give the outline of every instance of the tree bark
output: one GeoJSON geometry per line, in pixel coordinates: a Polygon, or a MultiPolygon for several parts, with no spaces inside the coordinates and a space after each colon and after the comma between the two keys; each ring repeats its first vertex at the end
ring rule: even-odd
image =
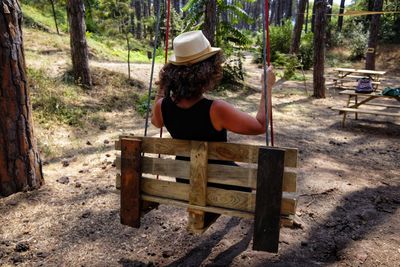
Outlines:
{"type": "Polygon", "coordinates": [[[288,0],[286,1],[285,10],[286,10],[285,13],[285,18],[287,19],[291,19],[292,15],[293,0],[292,2],[292,0],[288,0]]]}
{"type": "Polygon", "coordinates": [[[306,2],[306,11],[305,26],[305,33],[309,32],[308,31],[309,14],[309,0],[306,0],[307,4],[306,2]]]}
{"type": "Polygon", "coordinates": [[[180,0],[174,0],[173,2],[173,6],[176,12],[179,14],[181,13],[180,6],[180,0]]]}
{"type": "Polygon", "coordinates": [[[82,85],[87,88],[89,88],[92,86],[92,82],[90,74],[89,63],[89,55],[88,48],[86,40],[86,36],[85,13],[85,8],[82,0],[68,0],[67,9],[70,28],[70,36],[71,56],[75,82],[82,85]]]}
{"type": "Polygon", "coordinates": [[[207,38],[212,46],[214,46],[215,42],[216,19],[217,14],[216,9],[216,0],[210,0],[206,2],[205,13],[205,20],[203,25],[203,29],[202,29],[204,34],[207,38]]]}
{"type": "Polygon", "coordinates": [[[141,8],[142,10],[141,1],[143,0],[135,0],[135,12],[137,24],[136,22],[136,38],[138,39],[142,39],[142,15],[141,8]]]}
{"type": "MultiPolygon", "coordinates": [[[[379,29],[380,23],[380,14],[375,14],[377,15],[372,15],[369,33],[368,48],[366,56],[366,63],[365,68],[369,70],[375,70],[375,62],[376,50],[378,42],[379,29]]],[[[374,11],[382,11],[383,4],[383,0],[375,0],[374,5],[374,11]]]]}
{"type": "Polygon", "coordinates": [[[307,0],[300,0],[297,13],[295,25],[293,30],[291,47],[290,49],[290,53],[294,54],[298,54],[299,50],[300,43],[302,30],[304,21],[304,13],[306,8],[306,4],[307,0]]]}
{"type": "Polygon", "coordinates": [[[315,14],[314,40],[314,59],[313,78],[313,82],[314,92],[313,96],[317,98],[325,98],[325,82],[324,73],[325,51],[325,40],[326,18],[326,11],[327,5],[326,0],[318,0],[314,2],[314,4],[316,13],[315,14]]]}
{"type": "MultiPolygon", "coordinates": [[[[339,16],[338,19],[338,31],[340,32],[342,31],[343,23],[343,16],[339,16]]],[[[345,9],[345,0],[341,0],[339,12],[339,14],[343,14],[345,9]]]]}
{"type": "Polygon", "coordinates": [[[53,16],[56,28],[57,34],[60,34],[58,26],[57,19],[55,11],[54,0],[50,0],[50,4],[51,2],[53,16]]]}
{"type": "Polygon", "coordinates": [[[0,175],[0,196],[8,196],[17,192],[36,189],[40,187],[44,182],[41,161],[33,131],[32,112],[29,93],[29,87],[27,83],[26,70],[23,46],[22,28],[22,13],[18,1],[14,0],[0,0],[0,75],[0,175]]]}
{"type": "Polygon", "coordinates": [[[315,33],[314,32],[315,22],[315,17],[316,13],[315,15],[316,10],[315,9],[315,5],[316,1],[314,1],[312,10],[311,21],[311,32],[315,33]]]}
{"type": "Polygon", "coordinates": [[[157,17],[157,11],[160,5],[160,0],[153,0],[153,8],[154,16],[157,17]]]}

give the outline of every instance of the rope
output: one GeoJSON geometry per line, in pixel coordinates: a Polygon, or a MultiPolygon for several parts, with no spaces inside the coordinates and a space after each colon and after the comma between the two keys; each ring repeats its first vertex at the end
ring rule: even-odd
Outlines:
{"type": "MultiPolygon", "coordinates": [[[[267,88],[267,84],[268,79],[267,74],[267,60],[269,61],[269,53],[268,56],[268,60],[267,57],[267,46],[269,46],[268,38],[269,32],[267,29],[269,20],[268,17],[269,11],[268,0],[264,0],[263,2],[262,0],[262,8],[263,42],[263,70],[264,76],[263,74],[264,80],[263,78],[264,92],[264,97],[266,117],[266,145],[269,146],[269,126],[270,114],[269,103],[270,105],[269,96],[267,88]]],[[[268,61],[268,66],[270,63],[270,61],[269,63],[268,61]]]]}
{"type": "MultiPolygon", "coordinates": [[[[270,66],[270,41],[269,22],[269,2],[270,1],[266,0],[266,35],[267,39],[266,40],[267,60],[268,66],[270,66]]],[[[269,105],[270,111],[269,109],[270,121],[270,127],[271,141],[271,145],[274,146],[274,137],[272,109],[272,95],[269,95],[268,97],[269,101],[269,105]]]]}
{"type": "Polygon", "coordinates": [[[156,52],[158,42],[160,27],[160,4],[158,5],[157,14],[157,22],[156,24],[154,45],[152,57],[151,73],[150,78],[148,93],[147,105],[146,118],[145,125],[145,129],[144,136],[147,136],[148,122],[149,118],[150,106],[151,94],[152,90],[152,86],[154,71],[155,62],[156,52]]]}
{"type": "MultiPolygon", "coordinates": [[[[169,63],[168,62],[168,56],[169,40],[170,22],[170,0],[168,0],[167,3],[167,9],[166,26],[166,31],[165,48],[165,64],[169,63]]],[[[162,138],[163,132],[163,127],[161,127],[160,130],[160,135],[159,133],[160,138],[162,138]]],[[[157,178],[158,180],[158,176],[157,174],[157,178]]],[[[160,155],[159,156],[160,158],[160,155]]]]}

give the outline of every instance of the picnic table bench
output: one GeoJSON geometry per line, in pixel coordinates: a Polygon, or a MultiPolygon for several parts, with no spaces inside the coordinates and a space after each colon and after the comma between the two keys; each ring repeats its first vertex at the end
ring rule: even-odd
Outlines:
{"type": "Polygon", "coordinates": [[[335,87],[344,87],[343,84],[345,82],[355,82],[359,79],[366,77],[370,79],[372,84],[374,88],[374,90],[377,90],[380,84],[381,84],[382,78],[386,73],[386,71],[367,70],[363,69],[345,68],[334,68],[334,69],[337,73],[336,77],[333,79],[335,87]]]}
{"type": "Polygon", "coordinates": [[[347,103],[345,107],[332,107],[331,110],[338,110],[339,114],[343,114],[342,127],[344,127],[347,114],[350,113],[355,113],[355,119],[358,119],[358,113],[372,114],[377,115],[385,116],[400,117],[400,112],[394,110],[392,109],[400,108],[400,96],[396,96],[382,95],[379,91],[368,94],[362,93],[357,93],[353,90],[345,90],[339,93],[339,94],[348,96],[347,103]],[[376,103],[370,101],[377,99],[398,100],[392,104],[384,103],[376,103]],[[385,109],[376,109],[380,107],[385,109]],[[359,102],[359,97],[361,98],[359,102]]]}

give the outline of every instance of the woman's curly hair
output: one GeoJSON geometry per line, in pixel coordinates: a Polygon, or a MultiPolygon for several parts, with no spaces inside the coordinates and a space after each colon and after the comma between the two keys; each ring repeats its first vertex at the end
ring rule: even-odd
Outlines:
{"type": "Polygon", "coordinates": [[[163,89],[166,97],[170,96],[173,97],[175,102],[178,102],[182,99],[189,99],[198,97],[205,92],[214,88],[221,80],[223,72],[222,68],[223,56],[221,52],[219,52],[207,59],[195,64],[186,66],[187,65],[174,65],[170,63],[166,64],[161,70],[159,76],[159,85],[161,89],[163,89]]]}

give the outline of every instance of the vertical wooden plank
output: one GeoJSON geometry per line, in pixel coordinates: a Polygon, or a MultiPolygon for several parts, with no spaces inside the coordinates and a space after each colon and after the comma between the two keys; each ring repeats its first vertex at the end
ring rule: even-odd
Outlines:
{"type": "Polygon", "coordinates": [[[257,180],[256,202],[254,228],[253,245],[253,250],[257,250],[277,253],[278,251],[280,226],[280,214],[282,198],[282,186],[284,166],[284,157],[285,151],[281,149],[260,147],[259,154],[257,180]]]}
{"type": "MultiPolygon", "coordinates": [[[[189,204],[202,206],[206,206],[207,192],[207,184],[208,146],[207,142],[192,141],[191,144],[190,167],[190,183],[189,200],[189,204]]],[[[205,228],[204,218],[205,220],[205,212],[203,211],[188,209],[189,214],[188,223],[188,229],[194,231],[205,228]]]]}
{"type": "Polygon", "coordinates": [[[140,189],[141,167],[141,140],[137,139],[121,139],[121,199],[120,214],[121,224],[122,224],[138,228],[140,225],[140,213],[141,209],[140,204],[140,189]]]}

